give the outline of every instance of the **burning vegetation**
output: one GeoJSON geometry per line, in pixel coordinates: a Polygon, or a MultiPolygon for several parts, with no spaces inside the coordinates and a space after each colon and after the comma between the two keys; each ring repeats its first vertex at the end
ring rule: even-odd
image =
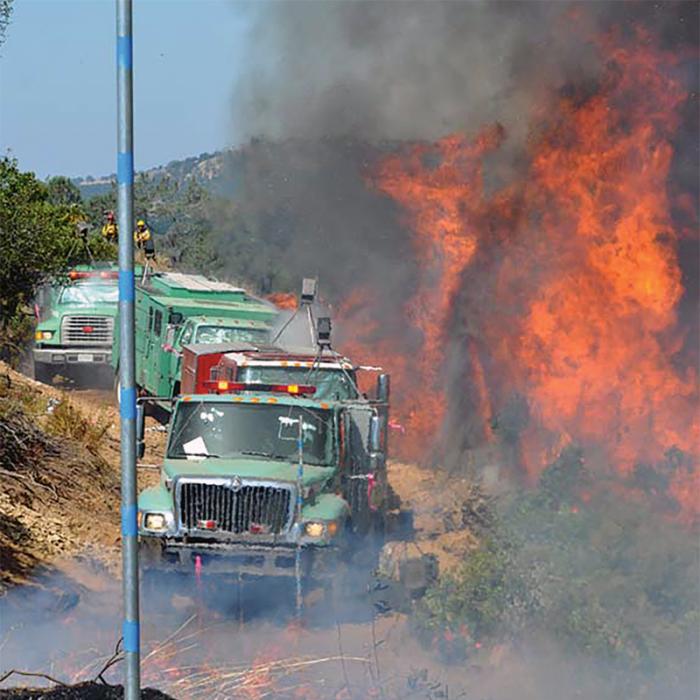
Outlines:
{"type": "Polygon", "coordinates": [[[628,476],[631,484],[640,471],[657,471],[682,518],[692,522],[700,513],[698,389],[693,323],[678,314],[684,295],[683,279],[695,262],[679,259],[679,243],[696,235],[696,212],[686,192],[672,181],[675,136],[690,96],[683,79],[683,54],[662,49],[648,31],[638,28],[628,37],[614,31],[595,41],[604,67],[595,85],[561,91],[541,113],[518,178],[504,187],[490,188],[485,171],[509,135],[497,124],[472,138],[459,134],[401,149],[383,159],[370,175],[370,184],[399,203],[419,265],[418,285],[401,306],[401,315],[421,340],[410,349],[401,337],[384,337],[361,318],[368,310],[352,298],[340,314],[361,330],[349,350],[379,359],[395,376],[395,415],[407,433],[394,441],[403,456],[424,461],[459,461],[468,449],[500,441],[512,475],[531,484],[563,449],[575,444],[584,447],[591,470],[628,476]],[[438,435],[446,439],[446,449],[436,447],[438,435]],[[414,386],[421,386],[421,401],[415,401],[414,386]]]}
{"type": "Polygon", "coordinates": [[[416,287],[401,303],[400,314],[414,334],[384,335],[366,302],[374,292],[360,292],[341,308],[341,315],[358,330],[349,351],[379,360],[394,376],[395,450],[407,458],[482,475],[496,461],[501,479],[530,486],[529,491],[497,500],[490,527],[481,530],[479,545],[429,593],[416,618],[419,634],[448,660],[466,660],[484,645],[537,643],[542,637],[556,639],[568,652],[599,660],[595,672],[606,680],[594,692],[685,696],[694,685],[694,659],[698,654],[697,557],[692,543],[700,512],[700,418],[698,414],[696,260],[682,255],[688,240],[697,242],[697,205],[677,167],[689,112],[696,115],[697,95],[689,86],[686,52],[664,48],[650,32],[638,25],[632,31],[611,31],[593,40],[602,67],[596,82],[560,89],[539,111],[523,157],[503,185],[498,158],[509,137],[502,125],[487,126],[473,137],[458,132],[433,142],[400,147],[369,170],[368,184],[395,201],[411,239],[418,270],[416,287]]]}

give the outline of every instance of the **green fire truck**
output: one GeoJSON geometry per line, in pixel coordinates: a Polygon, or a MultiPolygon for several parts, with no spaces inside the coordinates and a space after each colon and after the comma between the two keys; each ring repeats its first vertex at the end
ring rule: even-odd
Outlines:
{"type": "MultiPolygon", "coordinates": [[[[332,581],[347,557],[352,540],[382,532],[388,514],[399,506],[388,485],[385,460],[389,389],[388,375],[379,375],[375,399],[326,400],[315,397],[314,385],[228,382],[219,378],[208,381],[209,393],[182,395],[175,401],[159,485],[141,491],[138,504],[139,540],[144,571],[200,571],[252,577],[268,576],[291,577],[299,573],[320,582],[332,581]]],[[[138,431],[143,434],[141,418],[138,431]]]]}
{"type": "Polygon", "coordinates": [[[40,290],[35,307],[37,318],[33,356],[35,376],[40,381],[48,382],[58,372],[70,367],[110,367],[117,323],[118,303],[117,269],[115,265],[106,264],[101,266],[79,266],[40,290]]]}
{"type": "MultiPolygon", "coordinates": [[[[197,275],[169,272],[151,274],[137,285],[135,303],[135,334],[136,383],[140,393],[166,399],[179,394],[183,346],[192,343],[263,342],[267,339],[271,325],[279,312],[273,304],[253,297],[243,289],[197,275]]],[[[118,332],[116,332],[112,364],[118,377],[118,332]]],[[[169,402],[164,401],[161,406],[169,408],[169,402]]]]}

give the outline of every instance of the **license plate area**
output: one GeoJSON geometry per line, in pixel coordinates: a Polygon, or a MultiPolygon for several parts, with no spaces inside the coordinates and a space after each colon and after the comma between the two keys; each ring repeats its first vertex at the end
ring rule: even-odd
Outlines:
{"type": "Polygon", "coordinates": [[[94,357],[93,354],[85,353],[79,353],[78,356],[78,362],[93,362],[94,357]]]}

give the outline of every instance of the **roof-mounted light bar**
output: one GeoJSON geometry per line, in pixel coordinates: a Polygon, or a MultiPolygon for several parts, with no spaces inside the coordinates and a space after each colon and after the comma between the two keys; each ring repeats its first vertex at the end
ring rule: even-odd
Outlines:
{"type": "Polygon", "coordinates": [[[281,393],[291,395],[313,395],[316,391],[316,387],[311,385],[281,384],[246,383],[223,380],[208,380],[204,382],[205,387],[209,389],[211,393],[234,393],[247,391],[265,393],[281,393]]]}
{"type": "Polygon", "coordinates": [[[80,279],[92,278],[107,279],[118,279],[118,271],[114,270],[90,271],[71,270],[68,274],[69,279],[74,281],[80,279]]]}

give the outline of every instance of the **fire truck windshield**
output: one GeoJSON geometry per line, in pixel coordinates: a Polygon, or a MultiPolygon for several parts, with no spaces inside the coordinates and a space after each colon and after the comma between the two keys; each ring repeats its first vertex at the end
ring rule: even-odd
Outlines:
{"type": "Polygon", "coordinates": [[[299,420],[302,419],[303,445],[303,458],[305,463],[322,466],[331,465],[333,452],[333,426],[332,415],[325,410],[284,405],[235,404],[230,402],[205,402],[179,403],[176,411],[168,449],[168,458],[195,459],[207,456],[223,458],[246,456],[293,462],[297,460],[299,420]]]}
{"type": "Polygon", "coordinates": [[[316,387],[313,398],[317,400],[335,400],[356,399],[358,395],[353,370],[330,369],[319,367],[312,368],[296,367],[261,366],[248,366],[240,368],[237,381],[246,383],[285,384],[295,384],[312,385],[316,387]]]}
{"type": "Polygon", "coordinates": [[[200,326],[197,330],[194,342],[206,344],[237,342],[263,342],[267,340],[269,331],[261,329],[254,329],[235,327],[213,326],[209,325],[207,326],[200,326]]]}
{"type": "Polygon", "coordinates": [[[90,305],[96,303],[118,303],[118,286],[115,284],[104,284],[88,283],[68,286],[64,288],[60,296],[59,303],[64,304],[90,305]]]}

